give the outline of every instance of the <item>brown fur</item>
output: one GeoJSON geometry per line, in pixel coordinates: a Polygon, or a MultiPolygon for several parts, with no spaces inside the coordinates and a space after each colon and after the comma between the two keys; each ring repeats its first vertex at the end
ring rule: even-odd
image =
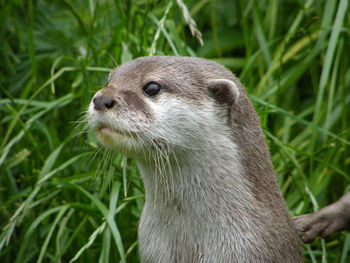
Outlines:
{"type": "MultiPolygon", "coordinates": [[[[303,262],[303,258],[296,233],[285,203],[279,189],[264,136],[260,126],[259,120],[242,86],[238,80],[230,71],[214,62],[197,58],[175,57],[146,57],[137,59],[121,66],[111,72],[109,79],[109,86],[103,94],[110,94],[118,101],[119,111],[134,111],[143,113],[150,120],[155,117],[156,113],[151,111],[143,100],[142,88],[151,81],[160,84],[169,99],[173,96],[185,100],[197,110],[204,110],[210,105],[215,104],[218,119],[224,120],[231,139],[238,148],[239,160],[243,167],[242,176],[250,183],[241,187],[252,187],[248,191],[253,193],[254,201],[245,207],[246,211],[240,211],[246,200],[250,199],[239,192],[235,192],[235,183],[229,167],[233,161],[231,156],[225,155],[225,145],[217,145],[217,149],[222,149],[214,157],[201,155],[197,150],[191,158],[200,158],[206,170],[200,171],[201,167],[194,168],[198,174],[192,173],[194,177],[181,179],[191,181],[184,185],[189,189],[177,189],[169,194],[174,195],[181,190],[183,195],[177,196],[172,196],[170,201],[157,200],[165,212],[157,217],[154,215],[159,212],[146,203],[147,211],[146,219],[153,215],[154,219],[141,224],[140,228],[150,229],[140,229],[145,240],[142,251],[145,262],[155,262],[154,258],[163,259],[174,253],[174,258],[188,259],[182,262],[200,262],[200,258],[208,255],[208,251],[201,251],[204,244],[194,244],[189,242],[187,248],[181,250],[182,255],[176,255],[184,242],[193,238],[189,233],[181,233],[181,239],[172,240],[172,235],[163,239],[176,244],[170,249],[148,248],[149,242],[157,243],[158,235],[167,236],[163,233],[157,233],[171,222],[178,223],[176,218],[180,217],[190,224],[187,220],[198,215],[190,215],[188,207],[203,205],[198,211],[211,211],[208,219],[213,225],[199,221],[204,219],[198,218],[197,225],[203,225],[203,229],[211,229],[215,238],[221,239],[215,236],[215,224],[227,219],[226,225],[233,229],[244,229],[248,226],[241,221],[240,215],[248,215],[258,233],[253,238],[245,237],[245,233],[237,233],[243,245],[237,250],[251,251],[252,255],[244,254],[250,261],[269,262],[303,262]],[[214,85],[209,81],[217,79],[226,79],[234,82],[239,91],[238,101],[230,87],[224,84],[214,85]],[[227,170],[225,166],[220,166],[221,172],[217,172],[218,168],[216,163],[211,164],[217,157],[222,164],[227,164],[227,170]],[[208,207],[212,204],[204,203],[206,193],[211,196],[208,200],[219,207],[208,207]],[[256,237],[259,243],[244,246],[244,242],[252,242],[256,237]],[[231,200],[236,200],[243,203],[237,204],[231,200]],[[260,249],[252,252],[251,247],[260,249]]],[[[151,176],[146,178],[145,187],[151,189],[155,178],[151,176]]],[[[208,118],[207,123],[199,123],[205,131],[206,126],[212,121],[208,118]]],[[[143,164],[144,171],[153,168],[147,164],[143,164]]],[[[238,246],[241,244],[226,244],[225,248],[238,246]]],[[[186,160],[181,159],[184,163],[180,164],[191,168],[191,164],[185,164],[186,160]]],[[[186,123],[186,113],[183,113],[183,123],[186,123]]],[[[152,98],[154,103],[161,95],[152,98]]],[[[181,117],[178,117],[179,126],[182,122],[181,117]]],[[[247,234],[252,229],[246,229],[247,234]]],[[[234,262],[240,262],[238,257],[234,262]]],[[[209,138],[213,134],[206,134],[209,138]]],[[[226,254],[224,258],[231,257],[226,254]]],[[[175,229],[175,233],[181,230],[175,229]]]]}
{"type": "Polygon", "coordinates": [[[319,236],[323,238],[329,237],[331,235],[336,232],[345,230],[346,229],[350,230],[350,193],[347,193],[337,201],[329,205],[314,213],[298,216],[294,218],[294,222],[301,238],[303,242],[308,243],[312,242],[319,236]]]}

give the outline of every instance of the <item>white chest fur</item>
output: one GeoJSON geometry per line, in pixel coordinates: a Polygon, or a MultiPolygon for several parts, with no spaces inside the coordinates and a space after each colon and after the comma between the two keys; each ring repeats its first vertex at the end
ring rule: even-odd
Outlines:
{"type": "Polygon", "coordinates": [[[268,235],[268,231],[263,230],[264,226],[257,223],[252,215],[264,213],[254,203],[250,182],[244,178],[244,174],[234,146],[231,142],[222,140],[222,145],[215,149],[196,151],[190,151],[173,161],[169,160],[165,163],[159,162],[162,167],[154,169],[142,162],[138,163],[146,188],[146,202],[140,223],[139,232],[140,251],[142,262],[260,262],[269,253],[265,251],[264,238],[261,234],[268,235]],[[177,164],[181,161],[181,167],[177,164]]]}

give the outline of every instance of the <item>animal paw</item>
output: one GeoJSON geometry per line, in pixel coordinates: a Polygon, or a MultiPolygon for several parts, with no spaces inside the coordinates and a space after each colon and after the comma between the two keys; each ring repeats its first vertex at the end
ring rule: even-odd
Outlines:
{"type": "Polygon", "coordinates": [[[298,233],[304,243],[310,243],[315,240],[315,238],[319,236],[325,238],[329,236],[335,232],[344,230],[349,226],[350,220],[350,206],[347,205],[347,202],[344,202],[344,197],[336,202],[324,208],[317,212],[309,214],[298,216],[294,218],[294,223],[298,233]]]}

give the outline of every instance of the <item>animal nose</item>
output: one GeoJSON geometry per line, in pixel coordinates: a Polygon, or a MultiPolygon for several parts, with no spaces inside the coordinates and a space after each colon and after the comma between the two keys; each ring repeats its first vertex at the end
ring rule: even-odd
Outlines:
{"type": "Polygon", "coordinates": [[[112,97],[104,96],[106,95],[102,95],[95,97],[93,100],[94,105],[94,109],[100,111],[100,110],[104,110],[111,109],[116,103],[116,102],[112,97]]]}

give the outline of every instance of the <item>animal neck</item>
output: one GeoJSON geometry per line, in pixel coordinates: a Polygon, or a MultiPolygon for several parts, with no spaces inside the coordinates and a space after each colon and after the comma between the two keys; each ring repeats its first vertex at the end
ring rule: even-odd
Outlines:
{"type": "Polygon", "coordinates": [[[176,211],[181,214],[186,211],[198,213],[197,215],[207,215],[216,212],[222,214],[226,211],[230,211],[230,217],[235,211],[239,214],[252,210],[254,199],[252,192],[251,182],[245,178],[243,169],[235,144],[228,138],[223,136],[215,139],[215,146],[208,142],[205,148],[197,149],[187,149],[183,151],[173,151],[165,153],[159,153],[152,156],[152,160],[146,161],[138,161],[138,165],[145,184],[146,194],[146,206],[150,208],[154,207],[156,210],[160,207],[176,211]]]}

